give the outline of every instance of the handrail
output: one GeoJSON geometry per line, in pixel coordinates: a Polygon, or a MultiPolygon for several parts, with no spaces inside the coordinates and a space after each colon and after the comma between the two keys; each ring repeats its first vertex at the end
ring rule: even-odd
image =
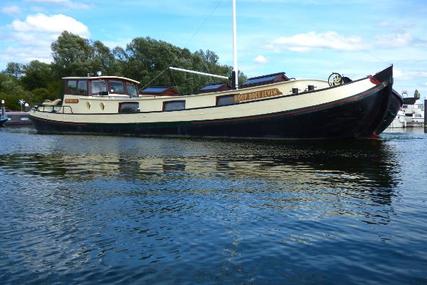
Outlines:
{"type": "Polygon", "coordinates": [[[63,113],[62,111],[63,114],[64,112],[66,107],[70,109],[70,113],[73,113],[72,107],[69,105],[63,105],[62,108],[63,113]]]}
{"type": "Polygon", "coordinates": [[[73,112],[72,107],[68,105],[58,106],[53,106],[39,105],[41,106],[37,106],[36,111],[48,113],[60,113],[64,114],[65,113],[65,109],[67,108],[69,109],[71,114],[73,114],[73,112]]]}

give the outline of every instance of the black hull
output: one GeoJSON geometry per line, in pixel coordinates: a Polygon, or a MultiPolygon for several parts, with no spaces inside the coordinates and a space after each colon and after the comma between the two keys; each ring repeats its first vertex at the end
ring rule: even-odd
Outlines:
{"type": "Polygon", "coordinates": [[[388,104],[385,112],[383,121],[380,125],[376,131],[377,135],[383,132],[392,122],[397,115],[397,114],[401,107],[403,103],[403,99],[402,98],[398,92],[394,90],[391,90],[391,95],[390,95],[388,104]]]}
{"type": "Polygon", "coordinates": [[[380,84],[375,87],[363,93],[338,101],[313,107],[278,113],[251,117],[221,120],[165,123],[105,124],[79,124],[58,122],[31,117],[36,128],[41,133],[76,133],[111,134],[141,136],[204,137],[233,138],[287,139],[314,139],[369,138],[377,136],[392,121],[391,115],[398,104],[394,103],[391,86],[387,84],[380,84]]]}

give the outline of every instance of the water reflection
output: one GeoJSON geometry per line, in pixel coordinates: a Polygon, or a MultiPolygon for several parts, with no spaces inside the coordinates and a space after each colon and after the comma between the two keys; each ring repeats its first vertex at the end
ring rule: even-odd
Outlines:
{"type": "MultiPolygon", "coordinates": [[[[139,180],[145,180],[155,177],[168,180],[188,178],[208,179],[213,178],[272,182],[281,185],[292,185],[294,191],[305,190],[311,186],[318,189],[331,188],[346,191],[351,195],[353,190],[370,192],[371,197],[375,202],[389,204],[392,196],[393,187],[399,182],[399,163],[392,146],[380,141],[330,142],[311,142],[273,143],[259,142],[255,143],[241,142],[196,141],[190,143],[192,151],[188,150],[188,142],[168,140],[151,142],[155,147],[155,151],[145,144],[142,150],[136,141],[132,142],[137,145],[122,144],[120,139],[112,138],[109,144],[96,145],[83,143],[59,146],[49,153],[22,153],[0,154],[0,169],[13,174],[31,175],[57,179],[85,181],[100,178],[113,178],[139,180]],[[81,150],[81,144],[90,146],[81,150]],[[163,150],[173,148],[173,152],[163,150]]],[[[281,191],[282,186],[268,191],[281,191]]]]}
{"type": "MultiPolygon", "coordinates": [[[[0,181],[3,185],[0,212],[5,223],[0,225],[0,242],[5,245],[0,250],[0,267],[7,267],[24,280],[29,280],[32,272],[43,272],[41,284],[53,270],[61,277],[84,281],[96,279],[108,284],[114,277],[147,282],[179,283],[179,278],[193,284],[199,273],[210,280],[220,280],[224,283],[251,283],[248,276],[256,283],[258,276],[281,276],[285,267],[290,272],[300,272],[299,276],[312,276],[312,268],[336,267],[343,276],[360,276],[352,271],[355,264],[362,264],[368,273],[372,264],[365,261],[382,250],[384,258],[374,264],[384,264],[393,236],[401,234],[396,222],[395,210],[402,181],[402,157],[395,144],[387,141],[319,142],[256,142],[150,139],[104,137],[48,136],[19,136],[21,144],[9,143],[7,151],[0,152],[0,181]],[[30,151],[22,145],[32,146],[30,151]]],[[[376,272],[391,272],[401,255],[395,254],[394,262],[385,270],[371,269],[376,272]]],[[[398,241],[395,248],[398,253],[403,248],[398,241]]]]}

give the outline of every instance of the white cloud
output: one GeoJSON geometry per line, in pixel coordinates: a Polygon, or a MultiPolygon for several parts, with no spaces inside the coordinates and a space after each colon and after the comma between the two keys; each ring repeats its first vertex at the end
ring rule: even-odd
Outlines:
{"type": "Polygon", "coordinates": [[[427,71],[416,71],[415,70],[414,75],[420,77],[427,78],[427,71]]]}
{"type": "Polygon", "coordinates": [[[393,69],[393,77],[396,79],[404,79],[405,76],[403,71],[395,67],[393,69]]]}
{"type": "Polygon", "coordinates": [[[39,60],[39,61],[48,63],[52,61],[51,60],[50,50],[47,50],[45,45],[42,42],[41,45],[37,44],[32,45],[24,46],[9,47],[2,51],[2,53],[0,56],[0,61],[5,63],[12,62],[27,63],[34,60],[39,60]]]}
{"type": "Polygon", "coordinates": [[[389,47],[393,48],[398,47],[404,47],[408,46],[412,43],[413,39],[412,35],[410,33],[406,32],[404,33],[388,35],[384,35],[377,37],[376,42],[379,46],[385,47],[389,47]]]}
{"type": "Polygon", "coordinates": [[[89,30],[87,26],[73,18],[62,14],[59,14],[50,16],[43,14],[39,13],[39,14],[27,16],[25,21],[16,20],[12,22],[11,26],[14,31],[19,32],[35,32],[60,33],[65,30],[78,35],[85,37],[89,36],[89,30]]]}
{"type": "Polygon", "coordinates": [[[393,73],[393,75],[395,79],[406,80],[413,80],[423,78],[427,78],[427,71],[412,70],[412,71],[397,69],[399,68],[394,68],[393,73]]]}
{"type": "Polygon", "coordinates": [[[362,50],[367,48],[360,37],[352,36],[348,37],[342,36],[335,32],[329,31],[330,32],[321,33],[311,32],[298,34],[291,36],[285,37],[280,37],[272,41],[272,43],[267,46],[267,48],[278,51],[285,49],[298,52],[305,52],[314,49],[329,49],[349,51],[353,51],[362,50]]]}
{"type": "Polygon", "coordinates": [[[8,46],[0,56],[0,61],[7,62],[11,61],[25,63],[36,59],[45,62],[51,61],[51,43],[56,40],[63,31],[67,31],[78,35],[87,38],[90,34],[88,27],[81,22],[71,17],[62,14],[52,15],[48,15],[40,14],[27,16],[25,20],[15,20],[9,25],[10,33],[6,35],[8,46]]]}
{"type": "Polygon", "coordinates": [[[255,57],[254,61],[259,64],[264,64],[268,62],[268,60],[265,56],[261,55],[259,55],[255,57]]]}
{"type": "Polygon", "coordinates": [[[67,8],[76,9],[88,9],[90,6],[86,4],[77,2],[70,0],[26,0],[29,2],[45,4],[54,4],[63,6],[67,8]]]}
{"type": "Polygon", "coordinates": [[[18,6],[7,6],[2,8],[1,7],[1,11],[2,13],[10,15],[19,14],[21,10],[20,9],[18,6]]]}

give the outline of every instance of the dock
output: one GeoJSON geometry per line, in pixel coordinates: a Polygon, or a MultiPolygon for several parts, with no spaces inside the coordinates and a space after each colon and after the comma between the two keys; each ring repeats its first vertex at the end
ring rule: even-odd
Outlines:
{"type": "Polygon", "coordinates": [[[10,112],[6,112],[6,114],[9,120],[6,122],[5,127],[9,127],[12,126],[16,127],[25,126],[31,126],[32,124],[31,120],[29,118],[29,114],[28,112],[12,111],[10,112]]]}

